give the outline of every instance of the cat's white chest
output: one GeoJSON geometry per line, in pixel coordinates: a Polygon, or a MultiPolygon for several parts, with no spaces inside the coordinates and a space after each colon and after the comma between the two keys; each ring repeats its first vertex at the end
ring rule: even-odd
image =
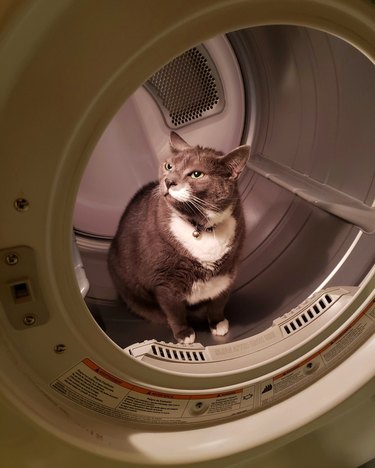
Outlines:
{"type": "Polygon", "coordinates": [[[228,290],[232,282],[232,277],[229,275],[220,275],[214,277],[207,281],[203,281],[199,280],[193,283],[190,293],[186,298],[187,302],[190,304],[196,304],[202,301],[213,299],[220,295],[222,293],[228,290]]]}
{"type": "Polygon", "coordinates": [[[192,225],[175,214],[172,214],[170,222],[170,229],[173,235],[189,253],[193,257],[199,261],[204,266],[212,269],[212,265],[219,260],[230,250],[235,234],[236,222],[233,216],[229,216],[222,222],[211,232],[202,231],[197,239],[193,235],[194,229],[192,225]]]}

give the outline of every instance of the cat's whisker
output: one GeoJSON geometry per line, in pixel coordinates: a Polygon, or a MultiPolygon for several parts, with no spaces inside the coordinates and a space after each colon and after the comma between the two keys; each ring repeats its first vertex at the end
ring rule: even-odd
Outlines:
{"type": "Polygon", "coordinates": [[[191,199],[203,209],[208,209],[216,212],[220,211],[217,206],[202,199],[193,195],[192,194],[191,199]]]}
{"type": "Polygon", "coordinates": [[[196,215],[197,210],[201,215],[202,213],[199,208],[200,207],[195,206],[193,202],[190,200],[188,201],[183,202],[184,205],[187,209],[192,215],[196,215]]]}
{"type": "Polygon", "coordinates": [[[184,202],[184,204],[189,212],[193,215],[194,215],[197,213],[194,211],[194,207],[192,206],[191,205],[189,202],[184,202]]]}
{"type": "Polygon", "coordinates": [[[215,207],[216,205],[195,195],[192,194],[191,197],[196,201],[200,202],[205,205],[208,206],[215,207]]]}
{"type": "Polygon", "coordinates": [[[206,216],[206,215],[202,206],[200,206],[197,202],[193,201],[190,201],[191,205],[201,214],[205,216],[206,216]]]}
{"type": "Polygon", "coordinates": [[[206,221],[208,221],[207,215],[206,214],[200,206],[194,201],[190,200],[191,205],[203,216],[206,221]]]}

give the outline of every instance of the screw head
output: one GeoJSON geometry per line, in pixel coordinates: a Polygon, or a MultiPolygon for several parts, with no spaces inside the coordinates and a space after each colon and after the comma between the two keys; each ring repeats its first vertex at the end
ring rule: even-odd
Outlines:
{"type": "Polygon", "coordinates": [[[6,264],[11,266],[15,265],[19,262],[19,258],[17,254],[13,253],[10,253],[5,256],[5,262],[6,264]]]}
{"type": "Polygon", "coordinates": [[[54,352],[57,354],[61,354],[66,351],[66,345],[63,344],[59,344],[54,347],[54,352]]]}
{"type": "Polygon", "coordinates": [[[31,326],[35,324],[36,322],[36,317],[30,314],[26,314],[23,319],[23,323],[27,326],[31,326]]]}
{"type": "Polygon", "coordinates": [[[17,198],[14,202],[14,206],[16,210],[20,212],[24,212],[28,210],[30,205],[28,201],[24,198],[17,198]]]}

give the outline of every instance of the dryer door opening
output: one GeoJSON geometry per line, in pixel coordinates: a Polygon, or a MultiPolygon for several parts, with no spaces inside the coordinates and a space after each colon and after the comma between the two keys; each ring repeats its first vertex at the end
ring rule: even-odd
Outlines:
{"type": "Polygon", "coordinates": [[[358,287],[372,266],[375,253],[373,200],[375,194],[373,153],[375,144],[372,128],[375,96],[375,74],[373,65],[356,49],[338,38],[312,29],[289,26],[268,26],[242,30],[215,38],[186,52],[165,66],[132,95],[112,120],[94,151],[83,178],[75,207],[74,222],[76,238],[90,286],[86,302],[97,322],[118,345],[125,347],[144,340],[173,341],[173,336],[167,327],[151,324],[131,313],[119,299],[107,272],[106,254],[124,207],[138,188],[157,177],[159,163],[168,152],[169,131],[176,130],[189,142],[227,151],[243,142],[251,145],[251,156],[247,170],[241,179],[240,185],[247,226],[247,233],[238,277],[226,312],[231,331],[224,337],[213,337],[206,324],[198,330],[197,342],[203,345],[218,345],[248,338],[268,329],[282,316],[303,302],[316,291],[331,287],[358,287]]]}
{"type": "MultiPolygon", "coordinates": [[[[39,427],[42,441],[37,450],[3,450],[32,464],[66,455],[64,441],[74,446],[84,461],[90,454],[94,464],[109,458],[130,465],[213,464],[247,464],[248,459],[305,435],[334,416],[352,407],[344,439],[358,466],[371,459],[373,449],[360,422],[353,429],[354,404],[363,403],[362,416],[372,395],[374,305],[373,178],[373,114],[374,84],[373,65],[365,56],[375,58],[373,18],[369,15],[370,3],[360,2],[354,7],[345,2],[255,2],[180,2],[178,10],[150,2],[103,2],[22,1],[1,26],[1,150],[2,215],[0,269],[0,364],[1,414],[15,419],[14,441],[37,440],[39,431],[25,432],[24,426],[39,427]],[[186,348],[172,343],[168,330],[156,329],[127,312],[117,298],[105,270],[106,252],[122,209],[138,187],[153,177],[173,127],[192,143],[206,144],[225,150],[244,142],[252,146],[252,157],[240,184],[247,221],[247,234],[239,276],[227,312],[231,325],[230,334],[217,342],[203,326],[197,333],[197,344],[186,348]],[[193,70],[201,70],[209,91],[195,109],[176,110],[176,92],[170,87],[178,72],[168,61],[186,51],[178,64],[195,63],[193,70]],[[296,24],[324,29],[349,41],[305,27],[265,26],[234,31],[245,26],[273,23],[296,24]],[[46,453],[45,436],[56,442],[46,453]],[[75,231],[74,250],[71,241],[73,224],[75,231]],[[360,449],[370,445],[365,457],[360,449]],[[224,31],[236,32],[215,38],[224,31]]],[[[181,88],[198,76],[194,73],[177,78],[181,88]]],[[[182,103],[202,94],[187,92],[182,103]]]]}

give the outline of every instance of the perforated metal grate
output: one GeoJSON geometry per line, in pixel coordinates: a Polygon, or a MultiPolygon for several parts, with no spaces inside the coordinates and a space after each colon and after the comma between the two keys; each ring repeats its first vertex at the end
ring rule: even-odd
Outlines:
{"type": "Polygon", "coordinates": [[[158,344],[158,345],[151,345],[151,351],[153,355],[166,359],[176,361],[181,361],[202,362],[207,361],[203,351],[192,350],[172,348],[158,344]]]}
{"type": "Polygon", "coordinates": [[[178,128],[201,119],[221,112],[224,107],[224,93],[218,72],[207,51],[202,45],[190,49],[166,65],[152,76],[145,84],[146,89],[151,93],[158,104],[169,128],[178,128]]]}
{"type": "Polygon", "coordinates": [[[317,301],[299,315],[283,325],[283,329],[286,334],[289,335],[297,331],[302,328],[313,320],[322,312],[330,306],[333,302],[333,298],[328,294],[326,294],[317,301]]]}

